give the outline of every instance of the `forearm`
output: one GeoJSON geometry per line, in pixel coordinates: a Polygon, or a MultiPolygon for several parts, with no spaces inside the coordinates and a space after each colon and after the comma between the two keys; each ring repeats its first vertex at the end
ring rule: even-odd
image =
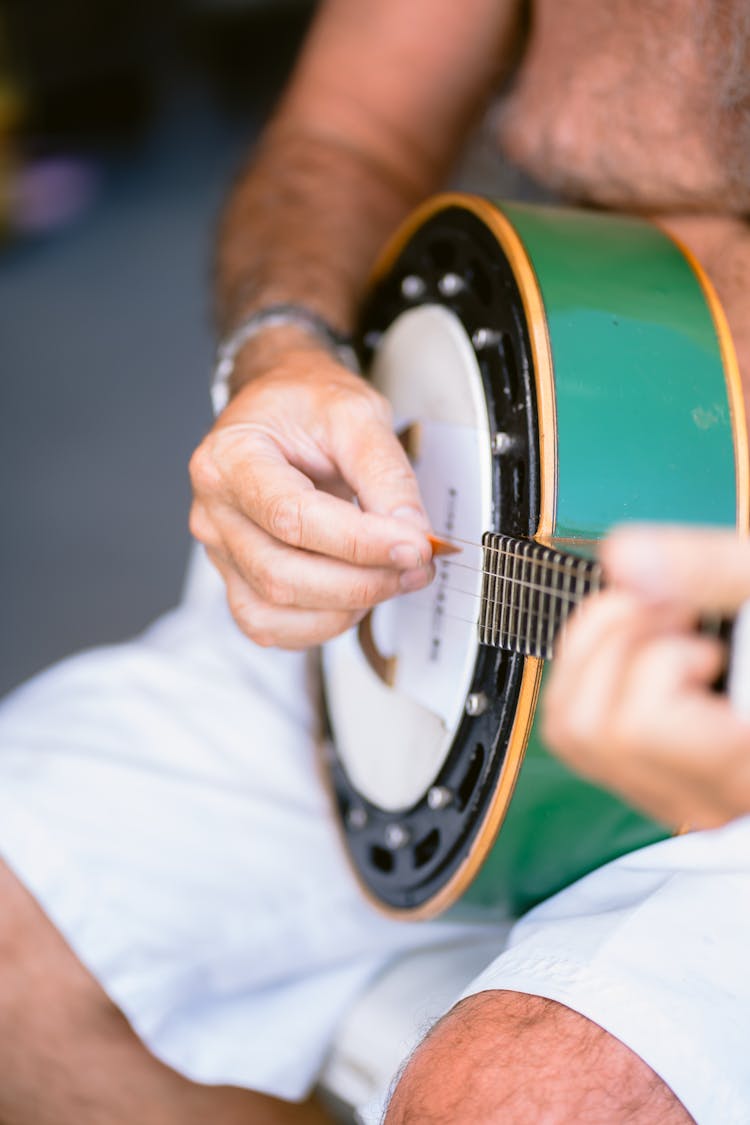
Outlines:
{"type": "Polygon", "coordinates": [[[372,261],[390,231],[418,200],[438,187],[460,149],[468,127],[484,106],[496,78],[511,57],[518,4],[513,0],[467,0],[461,12],[452,0],[414,0],[407,13],[400,0],[327,0],[320,12],[289,87],[249,167],[235,185],[221,225],[218,251],[217,296],[219,324],[225,331],[253,309],[276,302],[302,302],[344,331],[351,328],[372,261]]]}
{"type": "Polygon", "coordinates": [[[385,237],[432,184],[427,174],[411,183],[344,143],[281,122],[269,131],[246,174],[238,181],[227,205],[220,228],[217,269],[218,319],[224,331],[237,323],[249,311],[277,302],[298,302],[314,310],[343,332],[352,329],[367,272],[385,237]]]}

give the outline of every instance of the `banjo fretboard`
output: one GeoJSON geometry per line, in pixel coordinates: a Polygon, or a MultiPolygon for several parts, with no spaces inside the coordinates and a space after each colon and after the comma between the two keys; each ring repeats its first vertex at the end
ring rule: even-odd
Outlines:
{"type": "Polygon", "coordinates": [[[587,595],[602,587],[602,570],[598,562],[555,550],[530,541],[488,532],[483,535],[483,580],[479,624],[479,638],[481,643],[506,650],[549,659],[552,655],[556,635],[570,613],[587,595]]]}

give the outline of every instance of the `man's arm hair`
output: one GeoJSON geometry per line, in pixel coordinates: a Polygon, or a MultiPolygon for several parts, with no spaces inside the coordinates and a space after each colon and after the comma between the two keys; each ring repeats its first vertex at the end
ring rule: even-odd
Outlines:
{"type": "Polygon", "coordinates": [[[220,225],[217,264],[217,310],[220,327],[226,331],[253,309],[280,301],[304,303],[342,330],[351,329],[367,273],[384,238],[417,201],[438,187],[460,150],[465,134],[486,104],[492,90],[510,61],[518,20],[519,0],[409,0],[326,0],[316,18],[291,81],[249,165],[234,187],[220,225]]]}

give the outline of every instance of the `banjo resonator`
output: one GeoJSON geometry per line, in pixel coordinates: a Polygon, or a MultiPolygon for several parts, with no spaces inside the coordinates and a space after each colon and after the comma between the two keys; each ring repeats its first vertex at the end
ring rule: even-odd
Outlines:
{"type": "Polygon", "coordinates": [[[325,761],[349,856],[365,892],[381,908],[399,917],[430,917],[458,904],[463,914],[519,912],[611,858],[665,836],[668,830],[572,774],[547,752],[536,728],[536,704],[556,636],[571,609],[601,583],[595,545],[614,523],[630,518],[747,526],[748,488],[742,400],[736,360],[720,307],[699,265],[657,227],[638,219],[516,204],[498,204],[466,194],[429,200],[397,233],[376,268],[362,319],[363,364],[374,384],[390,401],[436,534],[462,548],[459,554],[436,557],[436,578],[429,588],[378,605],[362,626],[327,644],[324,650],[324,684],[334,740],[325,761]]]}

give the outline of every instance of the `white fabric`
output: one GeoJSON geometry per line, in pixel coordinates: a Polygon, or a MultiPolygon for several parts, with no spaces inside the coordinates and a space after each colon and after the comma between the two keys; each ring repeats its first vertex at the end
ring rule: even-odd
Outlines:
{"type": "Polygon", "coordinates": [[[605,866],[532,911],[513,928],[507,949],[464,991],[463,996],[491,989],[508,989],[553,999],[583,1014],[630,1047],[661,1076],[700,1125],[746,1125],[750,1120],[750,987],[750,816],[717,831],[686,835],[644,849],[605,866]]]}
{"type": "MultiPolygon", "coordinates": [[[[346,866],[314,761],[315,709],[305,656],[258,650],[239,634],[225,610],[221,583],[199,562],[185,604],[132,643],[75,657],[31,682],[0,706],[0,850],[151,1049],[166,1062],[197,1081],[243,1085],[292,1099],[302,1097],[315,1079],[337,1023],[368,981],[399,951],[451,940],[473,930],[448,924],[408,925],[385,920],[363,901],[346,866]]],[[[750,822],[749,818],[723,830],[675,839],[614,862],[537,908],[514,928],[509,947],[469,989],[510,988],[553,998],[585,1014],[631,1046],[665,1079],[701,1125],[745,1125],[750,1119],[750,971],[750,822]]]]}
{"type": "MultiPolygon", "coordinates": [[[[510,990],[555,1000],[588,1017],[631,1048],[661,1076],[700,1125],[747,1125],[750,1120],[750,970],[750,820],[749,816],[721,830],[688,835],[657,844],[610,863],[534,909],[512,928],[507,947],[455,1000],[488,990],[510,990]]],[[[382,1096],[359,1110],[363,1125],[378,1125],[385,1105],[382,1096]]]]}
{"type": "Polygon", "coordinates": [[[319,1080],[321,1087],[348,1105],[359,1106],[376,1101],[379,1105],[401,1066],[434,1023],[453,1002],[467,982],[484,969],[504,944],[512,923],[508,921],[503,931],[491,927],[487,934],[463,938],[448,945],[418,950],[402,955],[370,984],[356,1000],[337,1029],[334,1044],[319,1080]]]}
{"type": "Polygon", "coordinates": [[[221,583],[204,561],[193,568],[186,603],[133,642],[73,657],[28,683],[0,706],[0,851],[156,1055],[197,1082],[238,1084],[291,1099],[303,1097],[314,1081],[338,1020],[366,983],[395,952],[458,937],[468,927],[408,925],[387,920],[365,903],[347,867],[317,770],[314,741],[316,721],[306,656],[258,649],[240,634],[226,611],[221,583]]]}

